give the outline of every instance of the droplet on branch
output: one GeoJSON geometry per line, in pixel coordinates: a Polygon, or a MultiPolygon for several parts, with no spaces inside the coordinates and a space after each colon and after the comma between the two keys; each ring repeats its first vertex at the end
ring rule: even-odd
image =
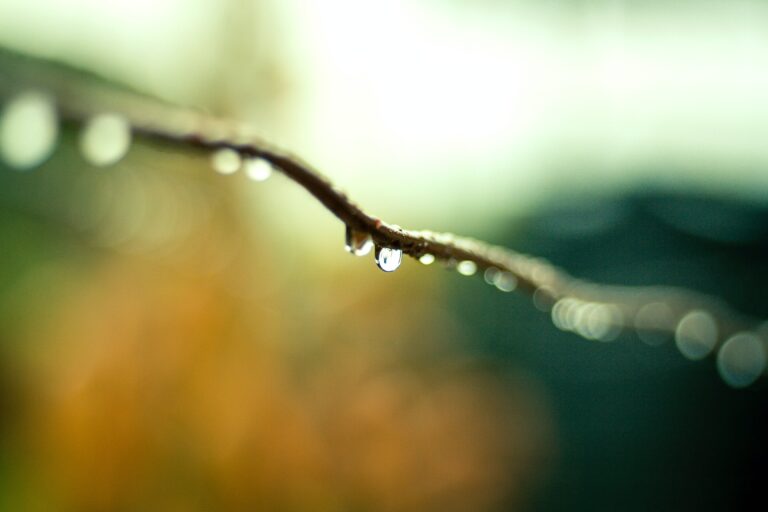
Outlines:
{"type": "Polygon", "coordinates": [[[356,256],[364,256],[369,254],[374,245],[370,234],[366,232],[353,230],[350,226],[346,226],[345,237],[345,249],[350,253],[356,256]]]}
{"type": "Polygon", "coordinates": [[[467,276],[471,276],[475,274],[477,270],[477,266],[476,263],[470,260],[465,260],[460,262],[457,266],[457,271],[462,275],[467,276]]]}
{"type": "Polygon", "coordinates": [[[434,255],[429,253],[424,253],[419,259],[420,263],[424,265],[430,265],[435,262],[435,257],[434,255]]]}
{"type": "Polygon", "coordinates": [[[762,339],[755,334],[747,333],[738,333],[727,340],[720,349],[717,358],[717,365],[718,371],[725,382],[733,388],[742,388],[750,385],[765,372],[767,359],[765,346],[762,339]]]}
{"type": "Polygon", "coordinates": [[[262,158],[254,157],[245,159],[243,166],[245,172],[248,178],[255,181],[265,181],[272,175],[272,165],[266,160],[262,158]]]}
{"type": "Polygon", "coordinates": [[[89,119],[81,131],[80,148],[83,155],[92,165],[103,167],[113,165],[123,158],[129,149],[131,141],[131,129],[127,120],[122,116],[115,114],[100,114],[89,119]]]}
{"type": "Polygon", "coordinates": [[[234,174],[236,172],[240,169],[242,162],[240,154],[235,150],[228,148],[223,148],[214,152],[211,157],[211,162],[215,171],[221,174],[226,175],[234,174]]]}
{"type": "Polygon", "coordinates": [[[376,263],[380,269],[386,272],[392,272],[399,268],[402,261],[402,251],[399,249],[384,247],[376,247],[376,263]]]}
{"type": "Polygon", "coordinates": [[[700,360],[707,356],[715,346],[717,341],[718,331],[716,323],[712,315],[706,311],[698,310],[694,310],[685,315],[679,323],[676,329],[675,336],[677,347],[684,356],[692,360],[700,360]]]}
{"type": "Polygon", "coordinates": [[[58,117],[53,99],[47,95],[39,92],[25,92],[17,96],[6,105],[0,117],[0,153],[7,164],[18,170],[27,170],[38,166],[45,162],[54,150],[58,136],[58,117]]]}

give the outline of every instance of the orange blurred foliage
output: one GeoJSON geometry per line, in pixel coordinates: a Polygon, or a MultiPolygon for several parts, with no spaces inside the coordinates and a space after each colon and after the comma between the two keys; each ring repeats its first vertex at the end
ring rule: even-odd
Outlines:
{"type": "Polygon", "coordinates": [[[436,306],[434,286],[401,286],[360,278],[355,288],[332,272],[314,281],[315,291],[297,291],[281,284],[268,254],[253,255],[269,244],[247,244],[230,212],[216,212],[202,225],[194,226],[185,245],[159,259],[140,252],[108,251],[81,271],[35,268],[31,278],[38,290],[55,288],[55,293],[34,300],[45,301],[44,314],[27,315],[15,332],[22,386],[19,417],[5,422],[18,442],[20,482],[15,501],[29,510],[309,510],[443,511],[488,510],[518,504],[535,481],[552,446],[547,412],[531,383],[480,367],[457,349],[461,331],[436,306]],[[262,292],[248,295],[241,290],[256,285],[262,292]],[[202,247],[207,251],[205,258],[189,257],[202,247]],[[204,262],[227,261],[212,271],[204,262]],[[297,301],[306,303],[306,311],[296,311],[297,301]]]}

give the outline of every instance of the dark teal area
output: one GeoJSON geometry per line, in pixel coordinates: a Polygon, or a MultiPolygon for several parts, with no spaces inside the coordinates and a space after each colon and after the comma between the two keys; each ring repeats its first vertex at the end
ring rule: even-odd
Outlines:
{"type": "MultiPolygon", "coordinates": [[[[532,510],[553,511],[739,510],[763,501],[763,484],[768,476],[768,387],[764,379],[745,390],[732,390],[719,378],[713,356],[698,362],[687,361],[671,342],[652,348],[628,332],[612,343],[592,342],[554,328],[548,314],[537,311],[527,296],[502,294],[478,282],[471,286],[457,278],[451,298],[455,315],[472,336],[467,351],[507,365],[511,371],[523,371],[542,383],[554,414],[558,451],[547,482],[535,494],[532,510]]],[[[655,192],[640,192],[616,199],[595,198],[547,207],[515,226],[514,232],[495,241],[523,252],[544,257],[578,277],[604,283],[631,285],[680,285],[720,297],[738,309],[757,318],[768,318],[768,209],[731,200],[655,192]]]]}

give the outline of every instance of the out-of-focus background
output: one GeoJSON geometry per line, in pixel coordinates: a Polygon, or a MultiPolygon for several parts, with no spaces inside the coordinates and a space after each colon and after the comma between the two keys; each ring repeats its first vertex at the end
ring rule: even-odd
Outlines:
{"type": "MultiPolygon", "coordinates": [[[[481,282],[408,260],[393,274],[378,272],[371,258],[354,258],[343,251],[343,226],[296,185],[277,175],[263,183],[213,172],[206,154],[138,139],[119,163],[99,169],[87,162],[81,128],[71,123],[21,139],[9,133],[12,99],[5,96],[0,122],[0,510],[286,510],[290,511],[701,510],[743,509],[765,500],[760,486],[768,474],[767,399],[764,378],[745,390],[732,390],[720,379],[713,358],[689,362],[668,340],[653,347],[627,332],[612,343],[589,342],[558,330],[523,295],[502,294],[481,282]],[[55,135],[56,144],[46,162],[25,170],[14,164],[15,151],[55,135]]],[[[463,233],[548,258],[580,277],[608,283],[680,285],[721,297],[748,315],[768,319],[768,65],[768,3],[753,0],[591,1],[131,0],[1,0],[0,43],[0,84],[11,88],[26,62],[17,53],[64,63],[158,98],[249,123],[265,137],[317,166],[370,212],[405,226],[463,233]]]]}

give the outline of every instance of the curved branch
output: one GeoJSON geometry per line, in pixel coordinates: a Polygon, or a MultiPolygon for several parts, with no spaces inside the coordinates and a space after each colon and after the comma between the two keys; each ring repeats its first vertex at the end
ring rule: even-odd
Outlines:
{"type": "MultiPolygon", "coordinates": [[[[702,311],[713,317],[719,332],[718,339],[723,340],[735,333],[755,328],[759,322],[749,319],[733,310],[716,298],[684,289],[671,287],[631,287],[594,284],[577,279],[545,260],[470,238],[424,230],[408,230],[369,215],[328,179],[297,157],[278,149],[257,137],[249,135],[249,128],[187,111],[167,112],[163,115],[151,116],[143,121],[135,117],[131,123],[135,132],[148,138],[210,150],[231,149],[245,157],[262,158],[313,196],[330,212],[352,230],[369,235],[377,246],[395,248],[416,259],[428,254],[449,267],[461,267],[462,262],[470,262],[468,274],[481,274],[492,284],[505,291],[516,289],[532,295],[538,308],[547,311],[559,303],[587,307],[605,306],[610,309],[597,312],[611,328],[601,336],[591,336],[587,326],[565,325],[568,321],[555,319],[559,326],[589,337],[613,337],[616,333],[614,328],[674,333],[681,318],[693,311],[702,311]],[[656,319],[637,318],[648,307],[657,309],[656,319]],[[188,130],[177,130],[184,123],[188,130]],[[162,119],[178,121],[164,124],[162,119]],[[177,122],[184,117],[187,123],[177,122]]],[[[604,331],[598,324],[593,331],[604,331]]],[[[593,323],[600,324],[602,319],[596,318],[593,323]]]]}
{"type": "MultiPolygon", "coordinates": [[[[62,117],[80,123],[95,113],[112,112],[125,116],[134,134],[153,140],[208,150],[231,149],[244,157],[264,159],[308,192],[355,233],[369,236],[377,246],[397,249],[426,263],[425,254],[464,274],[481,273],[489,283],[504,291],[510,291],[515,288],[532,295],[539,310],[552,311],[552,318],[557,326],[588,338],[608,340],[614,338],[623,330],[635,330],[644,339],[677,333],[677,337],[703,346],[703,352],[686,354],[693,359],[701,358],[736,333],[759,329],[759,323],[736,312],[718,299],[684,289],[667,287],[627,287],[594,284],[576,279],[547,261],[477,240],[444,233],[407,230],[369,215],[326,178],[300,159],[278,149],[253,134],[249,127],[203,114],[190,109],[173,107],[134,93],[92,81],[88,83],[59,76],[44,85],[55,94],[62,117]]],[[[19,78],[14,89],[30,85],[19,78]]],[[[8,93],[8,86],[0,81],[0,93],[8,93]]],[[[760,338],[764,356],[766,341],[761,333],[760,338]]],[[[33,85],[38,86],[39,75],[33,74],[33,85]]]]}

